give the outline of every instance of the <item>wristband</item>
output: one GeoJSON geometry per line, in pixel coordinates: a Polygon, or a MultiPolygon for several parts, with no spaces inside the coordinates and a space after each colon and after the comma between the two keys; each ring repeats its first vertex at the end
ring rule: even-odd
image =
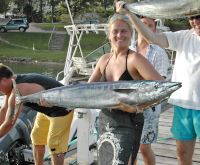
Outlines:
{"type": "Polygon", "coordinates": [[[137,105],[135,106],[136,108],[136,115],[138,113],[142,113],[143,112],[145,108],[139,109],[137,105]]]}

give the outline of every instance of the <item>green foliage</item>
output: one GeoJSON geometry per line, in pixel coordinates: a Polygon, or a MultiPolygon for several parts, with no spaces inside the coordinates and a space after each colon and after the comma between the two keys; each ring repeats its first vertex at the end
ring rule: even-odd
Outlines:
{"type": "Polygon", "coordinates": [[[105,13],[107,9],[108,8],[110,8],[108,7],[113,6],[114,2],[113,0],[101,0],[98,2],[100,2],[102,7],[103,7],[105,13]]]}
{"type": "Polygon", "coordinates": [[[44,22],[50,23],[51,21],[52,23],[52,15],[48,14],[44,16],[44,22]]]}
{"type": "Polygon", "coordinates": [[[59,3],[63,1],[64,0],[51,0],[47,1],[48,5],[52,6],[51,7],[51,12],[52,16],[51,19],[52,17],[52,22],[59,21],[60,19],[59,15],[56,11],[55,8],[59,3]]]}
{"type": "Polygon", "coordinates": [[[170,19],[166,20],[165,19],[164,25],[169,27],[171,31],[176,31],[181,30],[190,29],[191,27],[186,17],[185,19],[171,20],[170,19]],[[180,22],[183,20],[184,20],[184,22],[180,22]]]}
{"type": "Polygon", "coordinates": [[[28,22],[32,22],[32,16],[33,8],[30,4],[26,4],[24,7],[23,12],[26,16],[28,22]]]}
{"type": "Polygon", "coordinates": [[[0,12],[1,14],[6,13],[9,9],[9,0],[0,0],[0,12]]]}
{"type": "Polygon", "coordinates": [[[18,11],[22,11],[27,2],[26,0],[14,0],[15,5],[17,5],[17,9],[18,11]]]}
{"type": "MultiPolygon", "coordinates": [[[[69,14],[69,12],[67,8],[67,5],[65,0],[14,0],[15,5],[17,5],[17,8],[13,9],[14,13],[22,12],[25,13],[28,20],[30,22],[34,21],[35,22],[58,22],[61,20],[60,15],[65,14],[69,14]],[[44,11],[43,10],[45,6],[45,5],[49,5],[49,12],[46,13],[45,16],[43,15],[44,11]]],[[[111,13],[112,13],[110,8],[113,7],[113,0],[68,0],[68,1],[73,18],[76,18],[79,14],[95,12],[99,13],[103,13],[103,18],[107,17],[111,13]]],[[[1,0],[0,2],[3,1],[9,1],[7,0],[1,0]]],[[[66,22],[64,21],[62,20],[62,22],[66,22]]]]}
{"type": "Polygon", "coordinates": [[[95,9],[95,13],[104,13],[104,11],[103,7],[98,7],[95,9]]]}
{"type": "Polygon", "coordinates": [[[106,10],[106,11],[102,16],[103,18],[107,18],[112,15],[114,14],[114,13],[113,9],[108,9],[110,10],[106,10]]]}
{"type": "Polygon", "coordinates": [[[61,22],[70,22],[71,20],[70,15],[68,14],[61,14],[60,16],[61,22]]]}
{"type": "Polygon", "coordinates": [[[57,13],[56,12],[53,16],[51,12],[48,12],[44,17],[44,22],[45,22],[49,23],[52,22],[52,18],[53,18],[53,22],[58,22],[62,19],[60,19],[60,15],[57,13]]]}
{"type": "Polygon", "coordinates": [[[56,7],[56,11],[60,13],[60,14],[64,14],[62,13],[67,14],[68,13],[67,4],[65,3],[61,3],[60,5],[56,7]]]}

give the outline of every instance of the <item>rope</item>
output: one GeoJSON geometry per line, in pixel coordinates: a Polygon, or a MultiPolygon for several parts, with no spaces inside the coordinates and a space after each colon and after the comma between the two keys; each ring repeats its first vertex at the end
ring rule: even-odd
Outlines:
{"type": "Polygon", "coordinates": [[[157,141],[168,140],[166,139],[174,138],[174,136],[170,136],[170,137],[159,139],[157,139],[157,141]]]}

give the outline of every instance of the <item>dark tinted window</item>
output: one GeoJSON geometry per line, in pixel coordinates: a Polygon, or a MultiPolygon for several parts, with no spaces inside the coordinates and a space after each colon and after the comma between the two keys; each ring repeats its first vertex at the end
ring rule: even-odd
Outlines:
{"type": "Polygon", "coordinates": [[[99,22],[95,21],[91,21],[91,24],[97,24],[99,22]]]}
{"type": "Polygon", "coordinates": [[[23,20],[15,20],[15,24],[23,24],[23,20]]]}
{"type": "Polygon", "coordinates": [[[90,21],[85,21],[84,24],[90,24],[90,21]]]}

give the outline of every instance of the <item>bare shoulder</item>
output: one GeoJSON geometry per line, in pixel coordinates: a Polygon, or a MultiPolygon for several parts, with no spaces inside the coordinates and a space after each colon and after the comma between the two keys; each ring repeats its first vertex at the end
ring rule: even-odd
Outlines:
{"type": "Polygon", "coordinates": [[[108,60],[112,54],[113,53],[108,53],[103,55],[102,55],[100,59],[102,61],[108,60]]]}
{"type": "Polygon", "coordinates": [[[144,56],[137,52],[133,51],[131,51],[129,56],[128,59],[129,57],[128,62],[129,66],[131,66],[135,68],[137,68],[151,65],[150,63],[144,56]]]}
{"type": "Polygon", "coordinates": [[[137,52],[131,50],[128,57],[131,62],[137,62],[139,60],[146,59],[144,56],[137,52]]]}
{"type": "Polygon", "coordinates": [[[110,58],[112,54],[113,53],[108,53],[103,55],[102,54],[101,59],[100,57],[98,64],[99,62],[100,66],[102,66],[106,65],[107,62],[110,58]]]}

